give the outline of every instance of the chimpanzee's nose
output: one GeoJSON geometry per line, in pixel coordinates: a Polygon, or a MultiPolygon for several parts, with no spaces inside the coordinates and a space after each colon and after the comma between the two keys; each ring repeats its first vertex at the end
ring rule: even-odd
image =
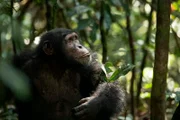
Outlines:
{"type": "Polygon", "coordinates": [[[81,49],[82,49],[82,45],[78,45],[78,48],[81,49]]]}

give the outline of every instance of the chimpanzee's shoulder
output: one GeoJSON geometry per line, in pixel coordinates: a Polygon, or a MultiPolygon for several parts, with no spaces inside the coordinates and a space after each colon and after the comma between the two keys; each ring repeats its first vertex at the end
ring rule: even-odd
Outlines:
{"type": "Polygon", "coordinates": [[[14,56],[13,55],[12,63],[14,66],[20,69],[27,63],[25,62],[28,62],[32,57],[32,51],[30,50],[26,50],[22,52],[14,56]]]}

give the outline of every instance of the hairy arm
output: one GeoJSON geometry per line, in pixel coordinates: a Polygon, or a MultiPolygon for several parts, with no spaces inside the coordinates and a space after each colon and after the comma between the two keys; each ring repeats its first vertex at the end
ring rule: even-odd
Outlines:
{"type": "Polygon", "coordinates": [[[98,120],[100,119],[105,120],[109,120],[117,115],[121,112],[125,105],[125,94],[123,90],[121,89],[117,83],[103,83],[99,85],[94,93],[89,97],[88,97],[81,99],[80,104],[80,105],[74,108],[75,114],[76,117],[77,115],[77,118],[87,120],[98,120]]]}
{"type": "Polygon", "coordinates": [[[179,120],[180,116],[180,101],[179,104],[175,111],[173,115],[172,120],[179,120]]]}
{"type": "Polygon", "coordinates": [[[90,97],[86,97],[80,100],[79,103],[80,105],[76,107],[73,109],[76,117],[79,119],[77,120],[109,120],[120,113],[124,107],[125,105],[125,94],[123,90],[121,88],[118,83],[114,82],[109,83],[103,82],[101,84],[102,78],[102,73],[101,75],[102,69],[101,71],[100,67],[95,64],[93,65],[95,65],[92,70],[94,70],[93,73],[90,78],[91,78],[92,84],[96,86],[96,88],[93,93],[90,97]]]}

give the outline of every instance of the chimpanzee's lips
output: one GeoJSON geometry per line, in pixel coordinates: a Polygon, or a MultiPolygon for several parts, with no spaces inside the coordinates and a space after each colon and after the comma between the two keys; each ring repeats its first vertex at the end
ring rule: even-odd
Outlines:
{"type": "Polygon", "coordinates": [[[87,53],[81,56],[79,57],[82,58],[89,57],[90,55],[90,53],[87,53]]]}

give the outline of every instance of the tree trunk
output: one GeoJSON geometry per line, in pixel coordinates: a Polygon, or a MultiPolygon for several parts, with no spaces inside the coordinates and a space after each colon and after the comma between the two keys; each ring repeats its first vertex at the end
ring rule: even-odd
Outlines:
{"type": "Polygon", "coordinates": [[[1,61],[2,53],[2,46],[1,33],[1,29],[0,32],[0,59],[1,61]]]}
{"type": "Polygon", "coordinates": [[[14,23],[13,14],[14,6],[13,8],[14,2],[15,1],[11,0],[11,32],[12,36],[11,37],[13,49],[14,54],[18,53],[17,52],[15,43],[14,30],[14,23]]]}
{"type": "Polygon", "coordinates": [[[47,27],[46,25],[47,30],[51,30],[53,27],[53,18],[51,12],[52,14],[52,9],[48,1],[49,0],[45,0],[46,8],[46,15],[47,23],[47,27]]]}
{"type": "MultiPolygon", "coordinates": [[[[126,27],[128,34],[129,45],[130,49],[131,57],[131,62],[134,66],[135,64],[135,54],[134,41],[131,28],[130,14],[126,14],[126,22],[127,26],[126,27]]],[[[135,117],[135,113],[134,109],[135,111],[134,104],[134,87],[135,73],[135,67],[132,71],[132,75],[130,84],[130,88],[131,102],[131,113],[133,117],[134,120],[135,117]]]]}
{"type": "Polygon", "coordinates": [[[166,112],[165,95],[166,86],[167,70],[168,55],[169,45],[169,40],[170,22],[170,0],[158,0],[157,3],[157,23],[156,40],[155,45],[156,43],[155,52],[155,53],[154,74],[152,85],[151,98],[151,120],[165,120],[165,110],[166,112]]]}
{"type": "Polygon", "coordinates": [[[102,50],[102,63],[105,63],[107,60],[107,44],[105,30],[103,23],[104,21],[104,1],[101,1],[101,9],[100,10],[101,14],[100,19],[100,32],[101,36],[102,50]]]}

